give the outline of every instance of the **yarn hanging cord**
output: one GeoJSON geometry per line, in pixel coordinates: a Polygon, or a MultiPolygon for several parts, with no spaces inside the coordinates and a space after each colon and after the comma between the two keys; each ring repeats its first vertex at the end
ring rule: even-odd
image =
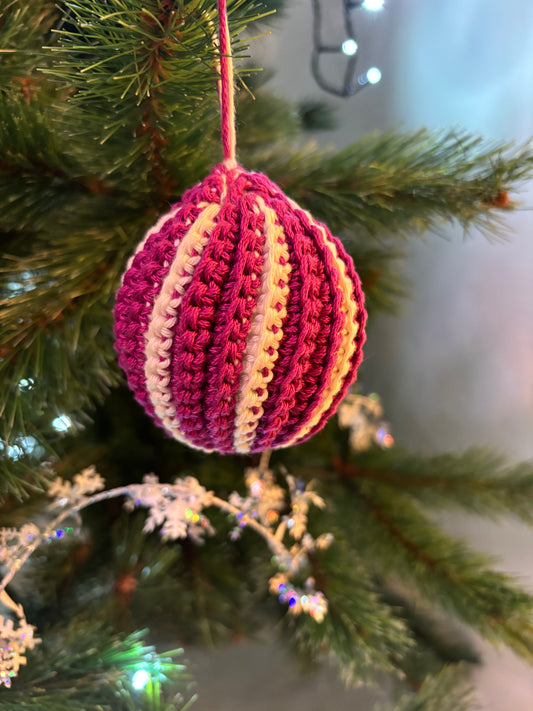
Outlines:
{"type": "Polygon", "coordinates": [[[221,133],[225,163],[227,167],[232,168],[236,166],[236,138],[235,119],[233,63],[231,51],[231,42],[228,23],[226,0],[218,0],[219,30],[220,68],[219,95],[221,117],[221,133]]]}

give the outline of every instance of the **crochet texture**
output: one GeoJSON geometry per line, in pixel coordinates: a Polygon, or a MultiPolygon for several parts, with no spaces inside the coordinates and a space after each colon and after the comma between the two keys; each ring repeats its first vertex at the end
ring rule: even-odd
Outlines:
{"type": "Polygon", "coordinates": [[[248,453],[298,444],[319,431],[334,412],[353,380],[362,357],[366,316],[363,293],[351,259],[328,229],[287,197],[265,176],[221,163],[201,183],[184,193],[182,200],[147,233],[129,263],[118,292],[115,313],[116,350],[131,389],[148,414],[174,438],[202,450],[229,453],[248,453]]]}

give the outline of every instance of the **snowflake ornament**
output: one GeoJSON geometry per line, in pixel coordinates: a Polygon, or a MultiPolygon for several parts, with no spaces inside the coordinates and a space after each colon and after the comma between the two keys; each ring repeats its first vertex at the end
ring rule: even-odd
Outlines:
{"type": "Polygon", "coordinates": [[[18,674],[20,666],[27,663],[25,652],[34,648],[41,640],[34,636],[35,627],[28,624],[23,615],[16,627],[12,619],[4,617],[0,615],[0,685],[10,688],[13,680],[18,674]]]}
{"type": "Polygon", "coordinates": [[[384,411],[378,395],[373,393],[369,397],[354,393],[349,393],[344,399],[338,410],[338,421],[340,426],[350,430],[350,444],[353,450],[359,452],[368,450],[376,444],[384,448],[390,448],[394,443],[394,439],[389,430],[389,425],[384,420],[384,411]]]}
{"type": "Polygon", "coordinates": [[[213,534],[214,530],[204,512],[206,507],[215,507],[235,518],[236,524],[231,536],[234,540],[246,526],[260,534],[268,544],[273,554],[272,560],[277,569],[269,582],[270,590],[292,615],[308,614],[317,622],[322,622],[329,606],[325,595],[316,588],[313,577],[309,576],[310,554],[328,547],[334,539],[330,533],[323,533],[315,539],[307,530],[309,506],[324,507],[324,501],[313,489],[313,483],[305,485],[284,471],[286,487],[280,486],[268,464],[268,456],[263,455],[259,466],[245,471],[246,497],[234,492],[225,500],[208,491],[192,476],[177,479],[172,483],[160,483],[158,477],[152,474],[145,476],[142,483],[106,490],[104,480],[92,465],[73,477],[73,483],[57,477],[49,487],[48,494],[53,500],[48,508],[60,510],[52,521],[42,528],[30,523],[19,528],[0,528],[0,562],[8,568],[0,584],[0,601],[14,612],[19,620],[17,625],[9,618],[0,617],[0,685],[10,686],[21,665],[26,664],[25,652],[41,641],[34,636],[34,628],[26,622],[23,608],[8,597],[5,589],[16,573],[40,543],[64,537],[63,521],[91,504],[118,497],[125,497],[125,506],[129,511],[143,506],[148,512],[143,531],[150,533],[158,529],[162,537],[174,540],[189,537],[197,543],[202,543],[206,534],[213,534]],[[307,569],[307,577],[302,586],[295,581],[305,579],[307,569]]]}

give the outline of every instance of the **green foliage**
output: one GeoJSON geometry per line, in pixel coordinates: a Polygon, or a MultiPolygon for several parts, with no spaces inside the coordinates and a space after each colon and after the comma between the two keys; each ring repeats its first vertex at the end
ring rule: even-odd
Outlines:
{"type": "Polygon", "coordinates": [[[307,615],[298,618],[286,617],[287,637],[288,644],[311,662],[316,663],[327,659],[337,667],[341,678],[348,684],[373,683],[377,672],[383,671],[403,676],[400,660],[410,653],[414,641],[405,622],[394,609],[382,600],[369,573],[364,555],[359,555],[351,540],[343,537],[343,528],[337,525],[329,528],[335,534],[335,544],[328,550],[313,558],[311,572],[321,590],[327,595],[329,606],[327,615],[319,625],[307,615]]]}
{"type": "Polygon", "coordinates": [[[502,189],[519,183],[532,174],[533,154],[530,146],[491,145],[479,138],[463,132],[449,131],[435,133],[425,130],[403,133],[391,132],[382,136],[370,134],[337,153],[320,153],[308,148],[289,155],[285,152],[268,158],[260,156],[268,165],[268,172],[296,200],[304,204],[337,233],[376,237],[393,234],[397,240],[428,230],[436,230],[447,221],[458,221],[465,230],[479,229],[489,237],[501,233],[504,227],[493,207],[502,189]]]}
{"type": "Polygon", "coordinates": [[[103,711],[186,711],[195,699],[191,689],[191,679],[184,666],[176,661],[182,655],[182,650],[174,650],[159,655],[151,645],[143,643],[144,631],[124,636],[112,635],[103,625],[80,618],[72,620],[68,627],[47,630],[46,638],[28,657],[28,665],[22,668],[12,689],[0,689],[1,706],[8,711],[21,711],[26,708],[41,711],[84,711],[89,709],[103,711]],[[143,693],[132,687],[132,678],[137,670],[146,670],[151,680],[143,693]]]}
{"type": "Polygon", "coordinates": [[[394,711],[467,711],[473,708],[474,698],[471,690],[465,684],[454,668],[445,668],[441,673],[433,677],[428,677],[422,685],[419,692],[404,696],[394,708],[394,711]]]}
{"type": "Polygon", "coordinates": [[[357,482],[367,481],[377,483],[399,492],[408,490],[411,496],[423,505],[438,509],[461,509],[485,517],[495,519],[505,516],[514,516],[531,525],[533,519],[533,462],[526,462],[510,465],[499,455],[488,449],[472,449],[460,454],[443,454],[425,458],[396,446],[393,450],[372,450],[361,454],[352,462],[337,463],[337,472],[357,482]]]}
{"type": "Polygon", "coordinates": [[[298,112],[304,129],[310,131],[322,131],[331,130],[337,127],[337,122],[332,108],[327,103],[311,99],[301,101],[298,107],[298,112]]]}
{"type": "Polygon", "coordinates": [[[48,0],[33,0],[31,4],[20,3],[16,0],[0,0],[0,36],[1,40],[0,49],[0,91],[18,86],[19,91],[27,91],[31,93],[32,83],[27,81],[43,58],[42,44],[57,16],[57,9],[55,3],[48,0]]]}
{"type": "MultiPolygon", "coordinates": [[[[519,653],[532,659],[533,645],[533,629],[531,621],[533,597],[519,587],[517,581],[492,569],[493,561],[470,550],[464,543],[447,535],[426,517],[413,503],[409,493],[392,493],[380,485],[367,484],[356,487],[357,497],[351,497],[352,513],[357,512],[356,523],[352,528],[352,542],[363,549],[377,574],[384,578],[392,569],[403,580],[413,583],[420,594],[449,610],[493,642],[503,641],[519,653]]],[[[339,500],[335,499],[336,507],[341,506],[339,500]]]]}

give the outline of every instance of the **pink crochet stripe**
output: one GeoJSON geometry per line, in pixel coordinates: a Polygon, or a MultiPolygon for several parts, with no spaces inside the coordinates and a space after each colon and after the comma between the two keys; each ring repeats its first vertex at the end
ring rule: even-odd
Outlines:
{"type": "MultiPolygon", "coordinates": [[[[344,322],[344,316],[339,311],[342,304],[342,298],[337,287],[338,275],[334,265],[328,260],[329,252],[315,232],[302,222],[300,212],[291,208],[292,223],[296,225],[298,231],[294,233],[294,244],[298,243],[305,233],[310,240],[310,248],[316,259],[318,277],[317,284],[319,291],[319,309],[315,314],[319,327],[313,339],[313,348],[309,354],[309,366],[305,371],[304,376],[298,386],[296,401],[290,413],[288,421],[273,441],[273,447],[281,445],[293,437],[307,422],[320,402],[324,391],[330,381],[340,342],[340,324],[344,322]]],[[[307,323],[302,319],[300,328],[307,329],[307,323]]],[[[305,277],[304,286],[308,286],[309,280],[305,277]]],[[[297,349],[296,356],[300,355],[297,349]]]]}
{"type": "MultiPolygon", "coordinates": [[[[363,346],[366,340],[366,334],[365,330],[367,319],[367,313],[364,305],[365,301],[360,281],[350,257],[345,261],[346,267],[346,271],[354,286],[354,292],[353,297],[357,305],[357,313],[355,319],[359,326],[358,332],[356,338],[356,346],[350,362],[350,368],[343,382],[339,384],[339,390],[328,409],[322,416],[320,420],[317,424],[308,434],[301,438],[297,439],[295,443],[300,443],[306,441],[323,428],[331,415],[335,413],[340,403],[345,396],[350,386],[356,380],[357,374],[357,370],[363,358],[363,346]]],[[[338,249],[344,249],[341,242],[337,238],[331,237],[338,249]]]]}
{"type": "Polygon", "coordinates": [[[122,286],[118,292],[115,310],[115,348],[118,353],[118,362],[126,374],[128,383],[138,401],[150,415],[154,417],[154,411],[147,391],[144,373],[144,336],[150,317],[153,301],[166,274],[168,263],[172,260],[180,240],[187,231],[189,224],[195,220],[199,211],[196,206],[190,205],[165,222],[160,231],[149,236],[142,250],[136,254],[129,270],[125,273],[122,286]]]}
{"type": "Polygon", "coordinates": [[[233,452],[233,434],[236,398],[239,388],[243,357],[254,311],[257,305],[261,271],[263,267],[264,227],[264,217],[254,209],[254,199],[252,195],[233,196],[230,188],[228,197],[237,201],[241,221],[234,236],[237,240],[235,260],[224,287],[215,325],[213,345],[208,354],[207,361],[208,365],[207,388],[204,404],[206,418],[209,424],[210,435],[218,450],[224,452],[233,452]]]}
{"type": "Polygon", "coordinates": [[[172,394],[181,431],[194,445],[212,450],[214,443],[204,405],[205,392],[208,385],[208,355],[212,346],[217,313],[223,291],[236,257],[236,239],[229,239],[228,234],[238,219],[235,205],[224,200],[218,222],[204,251],[188,290],[182,302],[180,317],[176,325],[172,350],[172,368],[174,375],[172,394]]]}
{"type": "MultiPolygon", "coordinates": [[[[298,426],[282,434],[274,443],[280,445],[293,439],[312,417],[315,410],[320,406],[324,394],[331,382],[332,375],[334,371],[342,342],[342,330],[344,323],[344,301],[345,297],[339,286],[339,276],[334,258],[330,250],[324,242],[321,232],[315,224],[311,223],[303,210],[297,208],[295,211],[305,231],[312,236],[318,253],[320,261],[324,268],[324,279],[321,285],[330,287],[329,298],[324,295],[324,307],[328,306],[329,316],[331,320],[331,329],[329,337],[325,337],[325,330],[320,332],[315,354],[317,360],[313,363],[312,372],[320,374],[311,393],[311,378],[303,391],[307,397],[307,406],[301,414],[298,426]]],[[[330,237],[332,237],[326,227],[322,226],[330,237]]]]}
{"type": "Polygon", "coordinates": [[[179,429],[179,423],[175,415],[176,409],[172,397],[171,383],[173,376],[169,354],[182,299],[193,277],[195,265],[200,261],[203,250],[208,242],[213,228],[216,223],[220,207],[219,203],[212,203],[206,206],[180,241],[174,258],[169,267],[159,293],[154,301],[151,317],[145,335],[146,344],[145,351],[145,378],[155,414],[170,434],[181,441],[183,438],[179,429]]]}
{"type": "Polygon", "coordinates": [[[284,329],[287,313],[288,282],[290,277],[291,268],[285,233],[276,212],[267,206],[261,196],[256,196],[256,209],[264,215],[264,258],[259,295],[245,349],[238,396],[236,402],[236,412],[234,437],[233,441],[235,450],[241,453],[247,453],[253,450],[258,425],[264,412],[263,404],[270,396],[270,385],[273,375],[273,370],[279,355],[279,347],[284,337],[284,329]]]}

